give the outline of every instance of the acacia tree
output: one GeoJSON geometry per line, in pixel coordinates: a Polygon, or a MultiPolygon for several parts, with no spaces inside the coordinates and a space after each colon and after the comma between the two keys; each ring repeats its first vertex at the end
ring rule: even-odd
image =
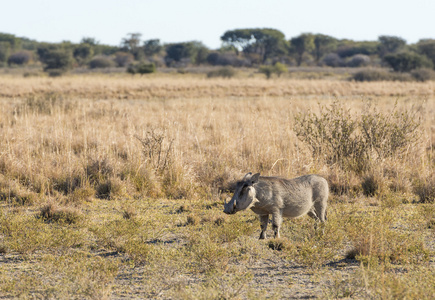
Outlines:
{"type": "Polygon", "coordinates": [[[411,52],[401,52],[393,54],[388,54],[384,56],[384,60],[394,71],[399,72],[408,72],[420,68],[432,68],[433,66],[432,61],[427,58],[426,56],[411,52]]]}
{"type": "Polygon", "coordinates": [[[260,55],[262,63],[266,62],[266,60],[275,56],[281,55],[285,53],[287,44],[284,34],[279,30],[267,28],[260,29],[259,27],[254,29],[239,29],[227,31],[220,37],[225,46],[229,46],[235,48],[237,53],[241,51],[246,54],[253,53],[260,55]]]}
{"type": "Polygon", "coordinates": [[[63,47],[55,44],[43,44],[38,47],[37,52],[39,59],[44,65],[44,71],[55,76],[59,75],[71,68],[73,60],[71,51],[67,47],[63,47]]]}
{"type": "Polygon", "coordinates": [[[121,42],[121,50],[133,54],[136,60],[140,60],[143,56],[143,52],[140,46],[140,39],[142,35],[141,33],[129,33],[126,38],[123,38],[121,42]]]}
{"type": "Polygon", "coordinates": [[[313,51],[314,47],[314,37],[313,35],[309,33],[305,33],[291,39],[290,42],[291,46],[291,50],[295,52],[296,54],[296,61],[298,66],[300,66],[302,62],[304,54],[313,51]]]}
{"type": "Polygon", "coordinates": [[[178,43],[166,45],[166,52],[165,61],[168,66],[178,63],[193,63],[197,64],[201,63],[205,61],[208,54],[208,49],[201,42],[195,41],[190,42],[178,43]]]}
{"type": "Polygon", "coordinates": [[[435,40],[433,39],[422,39],[416,45],[419,52],[420,53],[424,55],[432,61],[434,68],[435,66],[435,40]]]}
{"type": "Polygon", "coordinates": [[[406,46],[406,41],[400,37],[383,35],[378,37],[379,44],[378,49],[379,56],[382,57],[389,53],[394,53],[402,49],[406,46]]]}
{"type": "Polygon", "coordinates": [[[163,50],[163,46],[161,44],[159,39],[151,39],[143,42],[143,48],[144,54],[148,57],[158,54],[163,50]]]}
{"type": "Polygon", "coordinates": [[[76,46],[73,51],[73,55],[79,65],[83,65],[87,63],[92,57],[94,53],[93,48],[90,44],[86,43],[83,43],[76,46]]]}
{"type": "Polygon", "coordinates": [[[315,59],[316,62],[318,63],[323,56],[333,51],[337,46],[337,41],[338,40],[333,37],[326,35],[320,34],[316,34],[313,41],[314,45],[313,55],[315,59]]]}

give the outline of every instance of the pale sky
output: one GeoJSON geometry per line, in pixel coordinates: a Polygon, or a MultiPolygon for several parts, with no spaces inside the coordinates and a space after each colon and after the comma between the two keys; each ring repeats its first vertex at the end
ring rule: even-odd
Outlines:
{"type": "Polygon", "coordinates": [[[78,0],[72,1],[54,0],[5,0],[0,5],[0,32],[13,34],[20,37],[25,37],[42,42],[59,42],[66,39],[77,44],[83,37],[92,37],[104,44],[119,45],[122,39],[129,33],[142,33],[142,40],[158,38],[164,43],[193,41],[201,41],[212,50],[221,46],[220,36],[227,30],[243,28],[273,28],[282,31],[288,39],[307,32],[327,34],[340,39],[344,38],[356,40],[377,40],[379,35],[392,35],[402,37],[409,43],[414,43],[423,38],[435,38],[435,0],[366,0],[362,1],[340,0],[220,0],[213,1],[199,0],[78,0]]]}

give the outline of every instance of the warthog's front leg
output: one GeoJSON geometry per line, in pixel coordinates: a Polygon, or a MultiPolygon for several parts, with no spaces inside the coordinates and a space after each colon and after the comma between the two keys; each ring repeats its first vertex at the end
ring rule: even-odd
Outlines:
{"type": "Polygon", "coordinates": [[[261,231],[261,233],[259,239],[265,239],[266,237],[266,231],[269,220],[269,215],[260,215],[261,231]]]}
{"type": "Polygon", "coordinates": [[[272,214],[272,227],[274,231],[274,237],[276,238],[280,238],[280,234],[279,232],[282,222],[282,217],[280,212],[277,212],[272,214]]]}

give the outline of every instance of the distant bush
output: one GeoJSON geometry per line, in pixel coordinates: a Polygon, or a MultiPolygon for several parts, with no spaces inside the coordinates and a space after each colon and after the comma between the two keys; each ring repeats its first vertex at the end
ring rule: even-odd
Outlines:
{"type": "Polygon", "coordinates": [[[274,64],[274,68],[273,70],[275,74],[279,77],[281,76],[281,74],[289,72],[288,71],[287,67],[286,65],[279,62],[277,62],[274,64]]]}
{"type": "Polygon", "coordinates": [[[366,55],[362,54],[357,54],[353,56],[352,56],[349,61],[348,60],[347,66],[352,67],[361,67],[366,66],[370,64],[370,57],[366,55]]]}
{"type": "Polygon", "coordinates": [[[414,70],[411,72],[411,76],[417,81],[423,82],[431,80],[435,80],[435,71],[431,69],[425,68],[421,68],[423,69],[418,69],[414,70]]]}
{"type": "Polygon", "coordinates": [[[362,82],[363,81],[408,81],[412,79],[410,75],[408,74],[402,74],[392,73],[385,70],[377,69],[368,69],[357,72],[350,78],[353,80],[362,82]]]}
{"type": "Polygon", "coordinates": [[[156,72],[156,68],[154,63],[148,63],[143,62],[136,64],[132,64],[127,68],[127,72],[131,74],[139,74],[143,75],[144,74],[148,74],[156,72]]]}
{"type": "Polygon", "coordinates": [[[65,72],[72,67],[73,60],[71,51],[63,48],[56,45],[41,45],[37,50],[38,55],[41,62],[44,63],[44,71],[50,73],[57,74],[61,75],[64,71],[65,72]]]}
{"type": "Polygon", "coordinates": [[[132,54],[125,52],[117,52],[115,55],[115,56],[114,60],[118,67],[125,67],[129,65],[134,61],[134,57],[132,54]]]}
{"type": "Polygon", "coordinates": [[[50,69],[46,70],[46,71],[50,77],[58,77],[62,76],[65,72],[65,70],[61,69],[50,69]]]}
{"type": "Polygon", "coordinates": [[[259,71],[261,73],[265,74],[268,79],[270,78],[272,74],[276,74],[279,78],[281,74],[286,72],[288,71],[286,65],[278,62],[274,64],[276,65],[270,66],[272,65],[266,65],[260,66],[259,71]]]}
{"type": "Polygon", "coordinates": [[[6,62],[9,56],[10,51],[11,47],[9,42],[1,41],[0,42],[0,63],[2,63],[6,62]]]}
{"type": "Polygon", "coordinates": [[[216,70],[211,71],[207,73],[207,77],[210,78],[216,77],[231,78],[235,76],[236,74],[236,73],[235,69],[229,66],[227,67],[223,67],[216,70]]]}
{"type": "Polygon", "coordinates": [[[109,58],[104,56],[98,56],[94,58],[89,62],[89,66],[91,69],[102,68],[108,68],[116,66],[112,59],[109,58]]]}
{"type": "Polygon", "coordinates": [[[245,58],[241,58],[236,55],[235,53],[231,52],[226,53],[212,52],[207,56],[206,61],[211,65],[217,66],[215,65],[227,66],[232,65],[230,66],[237,67],[250,66],[250,61],[245,58]]]}
{"type": "Polygon", "coordinates": [[[343,65],[344,63],[343,59],[337,54],[335,53],[328,53],[322,60],[323,64],[324,64],[331,67],[339,67],[343,65]]]}
{"type": "Polygon", "coordinates": [[[79,65],[83,65],[87,63],[90,60],[94,53],[93,46],[87,43],[83,43],[75,47],[75,49],[73,51],[73,55],[79,65]]]}
{"type": "Polygon", "coordinates": [[[384,56],[384,60],[394,71],[399,72],[409,72],[415,69],[422,68],[432,68],[433,64],[426,56],[411,52],[399,52],[401,53],[389,54],[384,56]]]}
{"type": "Polygon", "coordinates": [[[30,51],[19,51],[9,56],[8,61],[8,65],[26,65],[31,60],[32,54],[30,51]]]}

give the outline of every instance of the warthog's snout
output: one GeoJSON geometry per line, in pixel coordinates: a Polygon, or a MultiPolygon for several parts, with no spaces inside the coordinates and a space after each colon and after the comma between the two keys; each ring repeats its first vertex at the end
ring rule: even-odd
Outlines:
{"type": "Polygon", "coordinates": [[[226,199],[224,205],[224,210],[223,212],[227,214],[234,214],[236,211],[236,204],[235,199],[231,199],[231,201],[227,203],[226,199]]]}

